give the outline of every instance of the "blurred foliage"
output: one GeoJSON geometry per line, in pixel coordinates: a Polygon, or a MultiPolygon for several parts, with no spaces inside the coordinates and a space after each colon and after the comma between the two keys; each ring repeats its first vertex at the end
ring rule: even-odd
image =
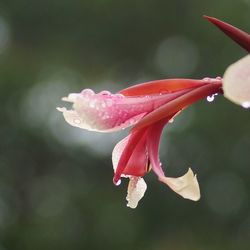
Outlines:
{"type": "Polygon", "coordinates": [[[215,16],[250,32],[250,0],[196,1],[174,0],[170,1],[158,0],[115,0],[71,0],[43,0],[0,0],[0,96],[2,101],[0,131],[0,250],[93,249],[196,250],[249,249],[250,229],[250,160],[249,156],[250,140],[249,110],[245,110],[218,96],[213,103],[201,102],[185,112],[170,125],[162,139],[161,158],[170,176],[182,175],[190,164],[197,173],[201,187],[202,199],[196,203],[179,198],[156,180],[153,174],[147,176],[148,192],[135,211],[125,206],[126,180],[119,188],[112,185],[111,151],[114,145],[125,134],[97,135],[68,126],[55,108],[61,105],[60,98],[70,92],[76,92],[88,86],[98,91],[104,88],[115,91],[134,83],[169,77],[183,77],[198,78],[221,75],[227,66],[242,56],[244,52],[210,24],[201,18],[203,14],[215,16]]]}

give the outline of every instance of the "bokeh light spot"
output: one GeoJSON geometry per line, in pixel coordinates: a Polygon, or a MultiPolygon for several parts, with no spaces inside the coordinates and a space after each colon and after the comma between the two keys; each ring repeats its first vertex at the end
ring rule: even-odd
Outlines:
{"type": "Polygon", "coordinates": [[[181,36],[174,36],[168,38],[161,43],[157,49],[155,56],[155,65],[159,72],[164,74],[170,77],[182,77],[190,75],[193,73],[197,66],[199,58],[199,55],[197,47],[193,41],[188,38],[181,36]]]}

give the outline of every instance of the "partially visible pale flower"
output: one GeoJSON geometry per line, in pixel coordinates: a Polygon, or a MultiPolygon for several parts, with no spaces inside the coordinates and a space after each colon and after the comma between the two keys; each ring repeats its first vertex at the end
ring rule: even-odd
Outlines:
{"type": "Polygon", "coordinates": [[[240,105],[244,107],[245,108],[250,108],[250,55],[247,55],[238,61],[228,67],[224,75],[223,80],[223,84],[224,96],[235,103],[240,105]]]}
{"type": "Polygon", "coordinates": [[[133,128],[128,136],[118,143],[113,150],[112,157],[114,172],[113,182],[117,185],[121,183],[120,177],[129,177],[129,181],[127,199],[129,207],[135,208],[147,189],[147,185],[142,177],[152,169],[158,177],[158,179],[182,197],[197,201],[200,197],[200,191],[197,179],[190,168],[186,174],[181,177],[176,178],[166,177],[161,166],[159,158],[159,149],[160,139],[164,126],[169,122],[186,107],[195,102],[206,97],[217,93],[221,93],[221,78],[213,79],[205,78],[201,80],[183,79],[173,79],[154,81],[136,85],[123,90],[116,94],[112,94],[106,90],[99,93],[95,93],[87,88],[80,93],[74,93],[62,99],[73,104],[73,109],[69,110],[65,108],[58,108],[63,114],[65,119],[70,125],[84,129],[101,132],[111,132],[133,126],[133,128]]]}

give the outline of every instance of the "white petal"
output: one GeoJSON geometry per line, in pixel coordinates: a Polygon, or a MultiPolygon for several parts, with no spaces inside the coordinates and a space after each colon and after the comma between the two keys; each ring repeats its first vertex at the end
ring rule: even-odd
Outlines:
{"type": "Polygon", "coordinates": [[[136,208],[138,204],[138,202],[142,199],[147,188],[147,186],[143,178],[132,176],[134,177],[130,177],[130,179],[128,187],[126,200],[128,201],[127,206],[131,208],[136,208]]]}
{"type": "Polygon", "coordinates": [[[64,119],[71,125],[75,127],[81,128],[84,129],[91,131],[95,131],[95,127],[92,120],[92,122],[86,122],[86,120],[82,117],[84,116],[80,116],[75,110],[68,110],[65,108],[59,108],[58,106],[57,110],[63,113],[64,119]]]}
{"type": "Polygon", "coordinates": [[[196,201],[200,199],[200,192],[199,185],[197,180],[196,175],[194,175],[192,170],[189,168],[188,172],[184,175],[180,177],[177,178],[163,177],[158,178],[167,185],[174,191],[180,195],[184,198],[196,201]]]}
{"type": "Polygon", "coordinates": [[[113,150],[112,155],[112,161],[114,172],[115,172],[120,158],[123,151],[128,142],[130,135],[126,137],[117,143],[113,150]]]}
{"type": "Polygon", "coordinates": [[[229,66],[226,71],[223,78],[223,88],[225,97],[226,97],[233,102],[237,104],[241,105],[246,108],[250,108],[250,55],[247,55],[235,63],[229,66]]]}

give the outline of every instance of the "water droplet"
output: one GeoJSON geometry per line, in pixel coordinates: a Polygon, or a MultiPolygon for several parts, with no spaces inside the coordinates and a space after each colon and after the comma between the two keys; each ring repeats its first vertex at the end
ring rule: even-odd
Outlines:
{"type": "Polygon", "coordinates": [[[202,79],[204,80],[202,81],[210,82],[211,80],[211,78],[207,77],[206,77],[202,79]]]}
{"type": "Polygon", "coordinates": [[[245,101],[247,102],[243,102],[242,105],[243,108],[250,108],[250,101],[245,101]]]}
{"type": "Polygon", "coordinates": [[[95,103],[96,105],[95,100],[91,100],[89,103],[89,105],[91,108],[95,108],[95,103]]]}
{"type": "Polygon", "coordinates": [[[174,118],[171,118],[169,121],[169,123],[173,123],[174,122],[174,118]]]}
{"type": "Polygon", "coordinates": [[[119,186],[121,183],[121,179],[120,179],[117,181],[113,183],[117,186],[119,186]]]}
{"type": "Polygon", "coordinates": [[[74,119],[74,123],[79,125],[81,122],[81,120],[79,119],[74,119]]]}
{"type": "Polygon", "coordinates": [[[105,101],[104,103],[103,101],[101,105],[104,109],[106,106],[105,101]]]}
{"type": "Polygon", "coordinates": [[[126,97],[122,94],[116,94],[115,96],[119,98],[123,98],[126,97]]]}
{"type": "Polygon", "coordinates": [[[213,102],[215,98],[214,95],[210,95],[212,96],[207,96],[207,101],[209,102],[213,102]]]}
{"type": "Polygon", "coordinates": [[[111,99],[108,99],[106,102],[107,106],[110,107],[111,107],[113,103],[111,99]]]}
{"type": "Polygon", "coordinates": [[[222,80],[222,77],[218,76],[215,78],[218,80],[222,80]]]}
{"type": "Polygon", "coordinates": [[[89,89],[85,89],[83,90],[82,90],[81,94],[85,96],[91,96],[95,94],[95,92],[93,90],[89,89]]]}
{"type": "Polygon", "coordinates": [[[103,95],[111,95],[111,92],[105,90],[103,91],[102,91],[98,94],[103,95]]]}

